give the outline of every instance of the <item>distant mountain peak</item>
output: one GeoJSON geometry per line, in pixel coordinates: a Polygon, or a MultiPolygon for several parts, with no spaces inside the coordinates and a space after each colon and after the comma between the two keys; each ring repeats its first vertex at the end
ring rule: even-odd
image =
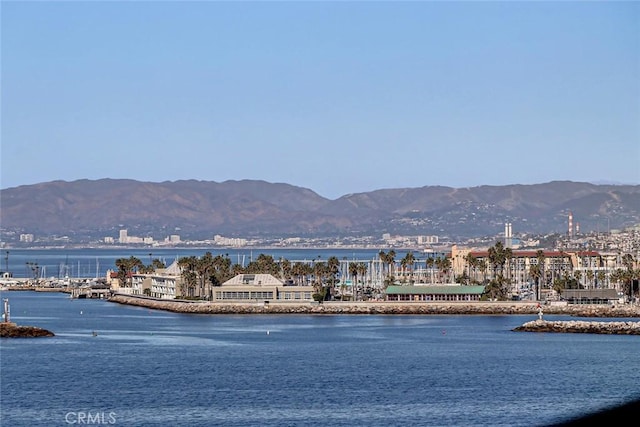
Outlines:
{"type": "Polygon", "coordinates": [[[241,237],[280,236],[379,236],[385,233],[416,236],[435,235],[457,239],[499,235],[506,222],[512,223],[514,233],[565,233],[567,229],[567,212],[572,212],[574,224],[579,222],[581,233],[605,227],[619,228],[640,224],[640,186],[562,181],[527,185],[481,186],[456,189],[451,187],[439,186],[377,190],[346,195],[334,200],[327,199],[309,189],[283,183],[271,183],[260,180],[231,180],[220,183],[209,181],[185,180],[154,183],[120,179],[57,181],[0,190],[1,205],[0,220],[3,242],[23,233],[39,235],[65,235],[77,238],[99,240],[106,236],[117,236],[118,228],[127,228],[132,235],[146,235],[158,240],[170,234],[168,230],[180,229],[184,239],[200,240],[209,239],[216,234],[241,237]]]}

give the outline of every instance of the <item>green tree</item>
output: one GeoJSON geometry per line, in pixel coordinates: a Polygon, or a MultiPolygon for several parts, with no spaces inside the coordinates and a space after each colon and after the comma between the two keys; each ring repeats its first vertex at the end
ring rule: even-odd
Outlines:
{"type": "Polygon", "coordinates": [[[327,260],[326,269],[326,276],[327,296],[331,296],[335,295],[335,286],[339,280],[338,276],[340,269],[340,262],[338,258],[334,256],[330,256],[327,260]]]}
{"type": "Polygon", "coordinates": [[[252,261],[247,265],[245,269],[247,274],[270,274],[276,277],[280,277],[281,269],[279,263],[276,262],[271,255],[260,254],[256,260],[252,261]]]}
{"type": "Polygon", "coordinates": [[[596,276],[597,280],[598,288],[604,288],[605,286],[606,275],[604,271],[601,270],[597,272],[596,276]]]}
{"type": "Polygon", "coordinates": [[[630,299],[634,297],[633,281],[637,279],[638,275],[637,271],[634,271],[634,265],[635,261],[633,255],[629,254],[625,254],[622,258],[622,263],[625,268],[622,271],[620,276],[623,283],[623,291],[625,295],[629,295],[630,299]]]}
{"type": "Polygon", "coordinates": [[[486,258],[478,261],[478,270],[482,273],[482,277],[483,277],[482,283],[485,284],[487,283],[487,276],[488,266],[486,258]]]}
{"type": "Polygon", "coordinates": [[[412,283],[414,282],[413,277],[413,267],[415,263],[415,257],[414,255],[410,250],[403,258],[401,261],[402,270],[403,274],[403,282],[405,279],[407,269],[409,272],[409,282],[412,283]]]}
{"type": "Polygon", "coordinates": [[[180,296],[192,298],[195,297],[195,291],[198,281],[198,277],[196,272],[198,260],[198,258],[194,256],[190,256],[186,257],[182,257],[178,259],[178,265],[181,270],[181,275],[180,296]]]}
{"type": "Polygon", "coordinates": [[[594,286],[593,282],[595,275],[593,270],[587,270],[586,274],[587,284],[587,288],[593,288],[594,286]]]}
{"type": "Polygon", "coordinates": [[[469,277],[469,281],[472,283],[478,283],[476,275],[476,272],[478,267],[479,261],[477,257],[470,253],[468,253],[465,257],[466,264],[468,268],[467,276],[469,277]]]}
{"type": "Polygon", "coordinates": [[[430,274],[430,283],[432,284],[434,283],[433,272],[434,266],[437,260],[432,257],[428,257],[426,261],[426,265],[429,270],[430,274]]]}
{"type": "Polygon", "coordinates": [[[348,267],[348,271],[350,276],[353,277],[352,284],[352,292],[353,298],[354,300],[358,300],[358,276],[360,272],[359,265],[359,263],[355,262],[350,262],[348,267]]]}
{"type": "Polygon", "coordinates": [[[489,293],[492,298],[501,300],[508,299],[509,289],[511,283],[510,278],[504,276],[505,265],[513,256],[510,248],[505,248],[502,242],[498,241],[495,245],[489,248],[488,252],[488,256],[493,272],[493,278],[489,284],[489,293]]]}
{"type": "MultiPolygon", "coordinates": [[[[367,273],[367,269],[368,269],[366,264],[362,262],[358,263],[357,264],[357,271],[360,278],[360,287],[364,292],[365,285],[364,281],[367,273]]],[[[364,298],[364,294],[362,294],[363,299],[364,298]]]]}
{"type": "Polygon", "coordinates": [[[119,258],[115,260],[115,264],[118,269],[117,276],[120,283],[126,287],[132,287],[132,273],[137,272],[138,269],[143,266],[142,262],[139,258],[132,256],[128,258],[119,258]]]}
{"type": "Polygon", "coordinates": [[[541,295],[541,289],[545,282],[545,258],[544,251],[538,249],[536,253],[536,258],[539,271],[539,275],[538,279],[536,283],[536,299],[540,301],[541,295]]]}
{"type": "Polygon", "coordinates": [[[579,270],[577,270],[573,272],[573,276],[576,281],[580,287],[582,276],[582,272],[579,270]]]}
{"type": "Polygon", "coordinates": [[[451,260],[446,257],[438,257],[435,262],[436,268],[438,269],[439,275],[438,273],[439,282],[442,283],[445,281],[449,282],[449,272],[451,268],[451,260]]]}
{"type": "Polygon", "coordinates": [[[381,261],[386,268],[386,273],[384,281],[386,286],[394,283],[395,281],[393,267],[395,264],[395,258],[396,254],[394,250],[390,250],[387,254],[383,251],[380,251],[379,256],[381,261]]]}

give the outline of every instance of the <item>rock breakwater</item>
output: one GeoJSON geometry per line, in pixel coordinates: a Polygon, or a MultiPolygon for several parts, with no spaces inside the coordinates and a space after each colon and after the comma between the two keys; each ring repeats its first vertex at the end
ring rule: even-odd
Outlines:
{"type": "Polygon", "coordinates": [[[47,337],[55,336],[53,332],[41,328],[30,326],[19,326],[14,323],[8,322],[0,323],[0,338],[24,338],[47,337]]]}
{"type": "Polygon", "coordinates": [[[630,321],[622,322],[592,321],[557,321],[535,320],[526,323],[514,329],[514,331],[535,332],[577,333],[606,334],[640,335],[640,322],[634,322],[630,321]]]}
{"type": "MultiPolygon", "coordinates": [[[[325,302],[321,304],[309,302],[264,301],[254,302],[191,302],[157,299],[117,294],[108,299],[112,302],[174,312],[200,314],[366,314],[442,315],[446,314],[461,315],[502,315],[525,314],[537,315],[539,307],[536,303],[526,302],[382,302],[325,302]]],[[[572,315],[582,317],[640,317],[640,306],[564,306],[543,306],[544,314],[572,315]]]]}

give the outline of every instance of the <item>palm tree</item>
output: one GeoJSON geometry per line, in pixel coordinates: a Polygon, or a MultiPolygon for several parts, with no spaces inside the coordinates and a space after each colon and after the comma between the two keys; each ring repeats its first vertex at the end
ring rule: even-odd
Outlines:
{"type": "Polygon", "coordinates": [[[487,260],[485,259],[480,259],[482,260],[478,260],[478,268],[482,274],[483,278],[482,284],[483,282],[483,284],[487,282],[487,273],[488,267],[487,260]]]}
{"type": "Polygon", "coordinates": [[[595,275],[593,270],[588,270],[586,273],[587,284],[587,288],[593,288],[593,280],[595,275]]]}
{"type": "Polygon", "coordinates": [[[393,278],[395,271],[394,273],[395,265],[395,259],[396,253],[393,249],[388,252],[388,261],[390,273],[393,278]]]}
{"type": "Polygon", "coordinates": [[[300,262],[297,262],[293,264],[292,269],[292,274],[297,285],[301,285],[306,282],[306,277],[308,264],[300,262]]]}
{"type": "Polygon", "coordinates": [[[339,272],[340,264],[339,259],[335,256],[330,256],[327,260],[327,269],[326,273],[327,275],[327,279],[328,291],[330,295],[334,295],[335,291],[335,285],[338,281],[337,277],[339,272]]]}
{"type": "Polygon", "coordinates": [[[270,274],[277,278],[280,275],[281,269],[280,265],[275,261],[271,255],[260,254],[257,259],[251,262],[247,265],[245,269],[247,273],[252,274],[270,274]]]}
{"type": "Polygon", "coordinates": [[[403,271],[403,278],[405,275],[405,271],[407,267],[409,269],[410,279],[410,283],[413,283],[413,266],[415,262],[415,258],[412,252],[410,250],[401,261],[401,263],[403,271]]]}
{"type": "Polygon", "coordinates": [[[582,276],[582,272],[580,270],[576,270],[573,274],[573,276],[575,279],[578,285],[578,289],[582,288],[581,283],[582,276]]]}
{"type": "Polygon", "coordinates": [[[194,256],[190,256],[188,257],[183,257],[178,260],[178,265],[181,270],[181,275],[182,281],[180,289],[180,295],[184,297],[194,297],[198,278],[196,271],[198,259],[194,256]]]}
{"type": "Polygon", "coordinates": [[[445,280],[449,281],[448,274],[451,267],[451,262],[449,258],[443,257],[442,258],[438,258],[435,262],[437,268],[439,272],[438,276],[439,278],[439,282],[441,283],[445,280]]]}
{"type": "Polygon", "coordinates": [[[280,258],[280,266],[281,278],[284,280],[288,280],[291,278],[292,274],[292,267],[291,263],[288,259],[284,258],[280,258]]]}
{"type": "Polygon", "coordinates": [[[387,272],[386,276],[384,280],[386,286],[387,285],[392,284],[395,280],[393,276],[393,267],[395,263],[395,256],[396,254],[394,250],[390,250],[387,254],[383,251],[380,251],[379,255],[380,259],[383,263],[383,264],[387,266],[387,272]]]}
{"type": "Polygon", "coordinates": [[[359,263],[355,262],[350,262],[348,268],[349,275],[353,277],[352,286],[352,290],[353,300],[357,300],[358,287],[357,282],[358,284],[358,275],[360,271],[359,267],[359,263]]]}
{"type": "Polygon", "coordinates": [[[128,258],[122,258],[116,259],[115,264],[118,269],[117,275],[120,283],[124,285],[124,287],[132,287],[132,279],[131,274],[144,265],[139,258],[132,256],[128,258]]]}
{"type": "Polygon", "coordinates": [[[426,261],[426,265],[430,272],[430,283],[433,284],[433,272],[434,264],[436,263],[436,259],[432,258],[434,257],[428,257],[426,261]]]}
{"type": "Polygon", "coordinates": [[[507,266],[507,277],[511,282],[512,276],[512,270],[511,272],[512,266],[512,261],[514,257],[513,252],[511,248],[508,247],[504,249],[504,252],[505,262],[507,266]]]}
{"type": "Polygon", "coordinates": [[[605,281],[606,277],[605,272],[601,270],[599,270],[596,275],[598,286],[598,288],[604,288],[605,281]]]}
{"type": "Polygon", "coordinates": [[[536,297],[537,300],[540,300],[541,294],[541,288],[545,281],[545,268],[544,270],[545,258],[544,251],[539,249],[536,253],[537,264],[539,269],[539,278],[537,282],[536,297]]]}
{"type": "Polygon", "coordinates": [[[211,298],[210,291],[211,277],[213,274],[215,264],[214,259],[211,252],[206,252],[201,258],[196,261],[196,271],[199,284],[199,290],[198,295],[200,298],[209,299],[211,298]]]}
{"type": "MultiPolygon", "coordinates": [[[[609,277],[611,282],[612,282],[616,285],[615,288],[619,291],[621,291],[621,287],[620,285],[624,278],[624,274],[622,268],[618,268],[611,272],[609,277]]],[[[622,290],[625,294],[624,290],[622,290]]]]}
{"type": "Polygon", "coordinates": [[[504,268],[507,258],[507,254],[506,250],[503,245],[499,240],[496,244],[488,249],[488,257],[492,267],[494,277],[498,275],[498,274],[503,275],[504,268]]]}
{"type": "Polygon", "coordinates": [[[324,280],[328,273],[328,268],[326,262],[314,262],[313,269],[313,285],[315,293],[313,298],[319,301],[324,301],[327,295],[326,289],[324,286],[324,280]]]}
{"type": "Polygon", "coordinates": [[[361,278],[360,282],[361,282],[363,289],[364,287],[364,280],[366,276],[367,272],[367,266],[366,264],[361,262],[362,263],[357,263],[357,270],[358,274],[361,278]]]}
{"type": "Polygon", "coordinates": [[[531,264],[529,268],[529,275],[534,281],[535,286],[536,290],[536,299],[539,300],[539,295],[540,281],[542,274],[541,269],[539,264],[531,264]]]}
{"type": "Polygon", "coordinates": [[[223,256],[218,254],[213,261],[214,272],[211,277],[211,281],[213,286],[220,286],[220,285],[236,275],[242,273],[242,268],[238,263],[232,267],[231,259],[227,255],[223,256]],[[236,272],[236,265],[240,271],[236,272]]]}
{"type": "Polygon", "coordinates": [[[625,269],[622,273],[622,279],[625,290],[624,291],[626,295],[627,291],[631,300],[634,296],[633,281],[637,276],[637,272],[633,269],[635,261],[633,255],[629,254],[625,254],[622,258],[622,263],[625,269]]]}
{"type": "Polygon", "coordinates": [[[234,276],[245,273],[245,270],[243,266],[237,263],[232,266],[231,271],[233,275],[234,276]]]}
{"type": "Polygon", "coordinates": [[[477,282],[476,273],[476,269],[478,265],[478,258],[473,255],[469,253],[464,257],[467,264],[468,271],[468,275],[470,279],[471,282],[473,283],[477,282]]]}

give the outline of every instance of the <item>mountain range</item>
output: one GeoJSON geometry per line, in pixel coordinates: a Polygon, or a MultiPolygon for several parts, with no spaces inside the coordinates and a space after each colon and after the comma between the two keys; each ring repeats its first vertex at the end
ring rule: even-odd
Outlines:
{"type": "Polygon", "coordinates": [[[160,240],[172,233],[191,240],[210,239],[217,234],[227,237],[311,237],[380,235],[384,233],[403,235],[435,235],[458,239],[496,235],[504,231],[504,223],[511,222],[514,235],[567,233],[569,212],[580,232],[601,231],[640,224],[640,185],[613,185],[560,181],[529,185],[482,186],[462,188],[440,186],[388,189],[346,195],[334,200],[327,199],[308,189],[288,184],[251,180],[217,182],[190,180],[158,182],[145,182],[123,179],[100,179],[96,180],[55,181],[0,190],[0,226],[2,233],[32,233],[38,235],[65,235],[75,239],[118,235],[118,229],[127,228],[129,235],[150,236],[160,240]]]}

